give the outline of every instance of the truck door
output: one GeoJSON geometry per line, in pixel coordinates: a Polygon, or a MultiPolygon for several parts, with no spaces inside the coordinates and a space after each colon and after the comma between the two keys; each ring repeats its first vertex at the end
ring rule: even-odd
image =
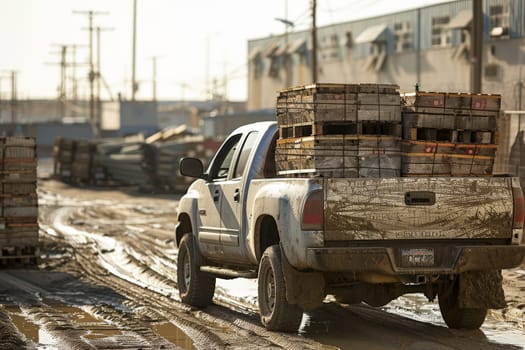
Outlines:
{"type": "Polygon", "coordinates": [[[243,208],[245,185],[247,183],[245,169],[248,163],[249,158],[256,143],[258,132],[254,131],[248,134],[244,140],[241,148],[228,180],[221,183],[222,194],[221,209],[221,244],[224,254],[224,258],[233,261],[243,260],[245,252],[240,241],[243,218],[244,213],[243,208]]]}
{"type": "Polygon", "coordinates": [[[221,244],[221,216],[222,186],[227,179],[238,144],[241,138],[242,134],[232,135],[227,141],[226,141],[217,154],[209,168],[209,179],[205,186],[207,187],[205,191],[202,191],[199,201],[199,231],[198,238],[201,249],[203,255],[211,258],[223,255],[221,244]]]}

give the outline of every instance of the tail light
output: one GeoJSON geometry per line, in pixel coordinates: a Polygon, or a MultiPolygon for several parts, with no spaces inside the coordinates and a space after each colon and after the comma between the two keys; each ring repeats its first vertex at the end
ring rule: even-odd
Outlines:
{"type": "Polygon", "coordinates": [[[523,233],[524,220],[525,212],[525,203],[523,193],[521,188],[519,182],[518,178],[513,178],[512,183],[514,209],[513,218],[513,232],[512,243],[517,244],[525,244],[525,236],[523,233]]]}
{"type": "Polygon", "coordinates": [[[324,207],[323,198],[323,191],[319,190],[311,192],[305,202],[303,209],[301,227],[304,230],[321,230],[323,226],[324,207]]]}

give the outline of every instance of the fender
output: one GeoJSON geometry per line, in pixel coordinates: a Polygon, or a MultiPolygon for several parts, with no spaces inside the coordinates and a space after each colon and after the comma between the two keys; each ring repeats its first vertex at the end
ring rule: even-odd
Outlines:
{"type": "Polygon", "coordinates": [[[196,189],[203,180],[197,180],[190,186],[187,192],[181,199],[179,203],[177,217],[178,221],[176,227],[176,242],[177,248],[182,237],[180,231],[180,223],[179,219],[182,214],[187,214],[190,220],[192,232],[195,238],[196,243],[198,239],[198,229],[197,231],[198,223],[198,200],[199,194],[197,189],[196,189]]]}
{"type": "Polygon", "coordinates": [[[286,254],[288,261],[297,269],[307,268],[306,247],[313,247],[322,246],[323,242],[322,235],[319,231],[302,231],[301,226],[302,209],[307,195],[313,190],[318,189],[321,184],[308,179],[288,179],[284,182],[279,180],[266,180],[262,182],[253,181],[251,190],[255,192],[254,197],[248,199],[248,203],[253,203],[249,209],[248,218],[250,218],[250,231],[247,238],[250,252],[250,260],[257,264],[259,258],[257,252],[260,232],[257,232],[257,222],[261,217],[266,215],[270,216],[275,220],[282,248],[286,254]]]}

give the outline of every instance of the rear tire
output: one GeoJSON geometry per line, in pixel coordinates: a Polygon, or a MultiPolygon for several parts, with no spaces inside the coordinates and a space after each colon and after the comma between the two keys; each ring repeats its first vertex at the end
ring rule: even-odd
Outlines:
{"type": "Polygon", "coordinates": [[[193,306],[200,307],[205,307],[211,303],[214,294],[216,278],[206,273],[200,271],[200,267],[196,263],[198,253],[195,248],[192,234],[185,234],[179,245],[177,261],[177,281],[180,297],[183,303],[193,306]]]}
{"type": "Polygon", "coordinates": [[[458,289],[459,282],[455,280],[454,286],[444,293],[439,294],[438,298],[441,313],[444,320],[448,327],[454,329],[467,329],[471,330],[480,328],[486,318],[487,308],[462,308],[459,306],[458,289]]]}
{"type": "Polygon", "coordinates": [[[286,297],[286,287],[281,265],[281,254],[279,245],[273,245],[265,250],[260,262],[258,276],[258,299],[261,322],[267,329],[272,331],[297,332],[302,318],[303,311],[299,306],[288,303],[286,297]]]}

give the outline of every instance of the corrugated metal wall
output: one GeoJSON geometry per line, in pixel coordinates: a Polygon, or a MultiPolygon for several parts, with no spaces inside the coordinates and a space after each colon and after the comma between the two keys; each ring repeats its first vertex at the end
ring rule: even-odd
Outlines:
{"type": "MultiPolygon", "coordinates": [[[[318,28],[318,42],[322,43],[333,35],[337,35],[339,39],[339,46],[341,58],[349,53],[345,49],[346,33],[350,32],[354,40],[361,33],[369,27],[381,24],[386,24],[387,53],[395,53],[394,30],[394,23],[410,22],[413,39],[413,49],[417,49],[417,42],[421,34],[421,50],[432,48],[432,17],[448,16],[452,20],[459,12],[472,8],[472,0],[459,0],[422,8],[418,10],[412,10],[361,20],[337,24],[318,28]],[[420,11],[420,32],[418,32],[418,11],[420,11]]],[[[525,37],[525,0],[483,0],[485,37],[488,41],[490,30],[490,22],[489,11],[491,6],[508,3],[510,8],[510,38],[525,37]]],[[[284,42],[284,38],[280,36],[249,41],[249,51],[254,47],[260,46],[267,47],[274,42],[284,42]]],[[[355,44],[350,53],[355,57],[364,57],[370,55],[370,44],[355,44]]],[[[308,30],[290,34],[289,39],[290,44],[295,39],[303,37],[307,40],[307,47],[311,49],[311,40],[308,30]]],[[[451,44],[456,45],[460,43],[460,30],[452,30],[451,44]]]]}
{"type": "MultiPolygon", "coordinates": [[[[472,8],[472,4],[470,0],[466,0],[462,1],[456,1],[424,8],[421,9],[421,49],[423,50],[432,48],[432,19],[436,17],[447,16],[451,19],[458,13],[463,10],[472,8]]],[[[452,33],[451,44],[456,46],[459,42],[459,30],[453,30],[452,33]]]]}

